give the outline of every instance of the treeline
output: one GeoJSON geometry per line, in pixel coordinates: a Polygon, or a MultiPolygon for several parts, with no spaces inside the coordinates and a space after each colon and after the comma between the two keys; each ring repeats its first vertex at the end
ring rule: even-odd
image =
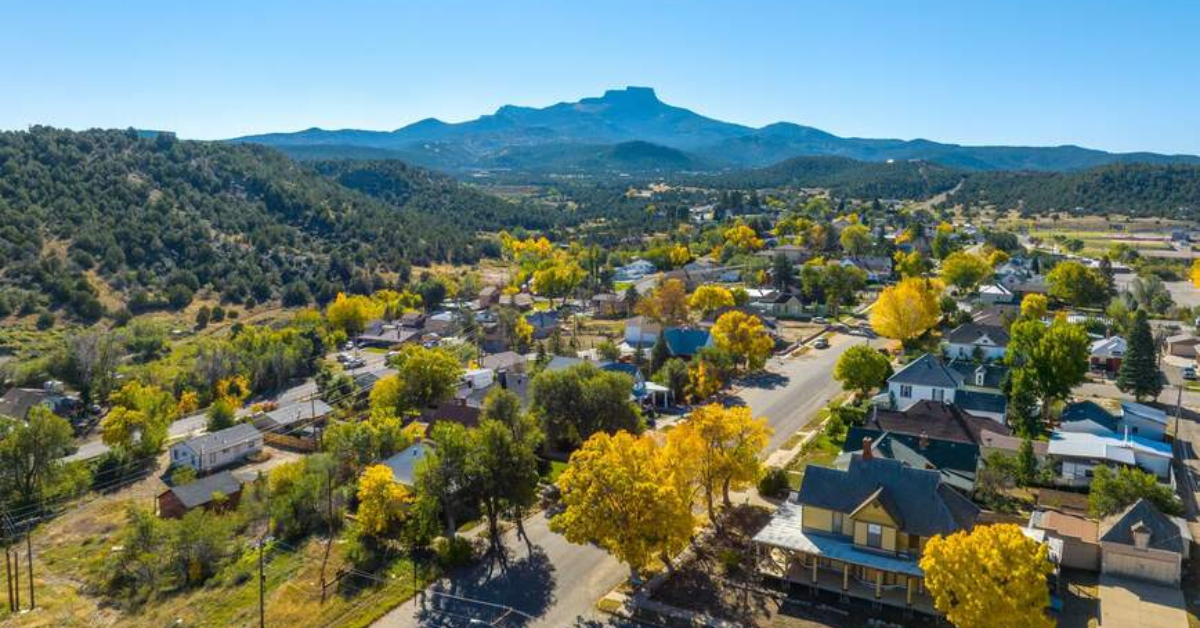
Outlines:
{"type": "Polygon", "coordinates": [[[1111,213],[1136,216],[1155,216],[1195,220],[1200,214],[1200,166],[1181,165],[1116,164],[1075,172],[1060,173],[1028,172],[990,172],[973,174],[946,200],[945,205],[985,206],[990,205],[1002,210],[1023,208],[1028,213],[1064,211],[1085,215],[1111,213]]]}
{"type": "Polygon", "coordinates": [[[79,320],[94,321],[105,313],[88,271],[127,299],[128,310],[186,306],[199,289],[212,288],[228,303],[262,302],[287,296],[290,305],[329,301],[340,291],[368,292],[383,285],[382,275],[394,273],[406,280],[409,266],[439,261],[473,262],[496,244],[475,231],[513,224],[543,225],[538,212],[527,211],[421,170],[393,164],[325,169],[378,198],[370,198],[270,149],[249,145],[180,141],[167,134],[141,138],[135,131],[68,131],[36,126],[29,131],[0,133],[0,310],[32,311],[44,307],[64,307],[79,320]]]}
{"type": "Polygon", "coordinates": [[[932,163],[917,161],[899,161],[890,163],[858,161],[841,157],[811,156],[793,158],[768,167],[731,173],[698,179],[698,183],[719,187],[745,188],[808,187],[830,188],[835,195],[859,198],[884,198],[915,199],[926,198],[951,189],[966,176],[962,171],[932,163]]]}

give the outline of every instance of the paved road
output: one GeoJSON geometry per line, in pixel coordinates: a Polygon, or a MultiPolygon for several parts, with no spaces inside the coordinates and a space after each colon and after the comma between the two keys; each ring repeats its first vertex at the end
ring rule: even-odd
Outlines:
{"type": "MultiPolygon", "coordinates": [[[[549,530],[546,518],[537,515],[527,524],[533,550],[531,554],[513,531],[504,538],[510,557],[507,569],[496,563],[478,565],[437,582],[427,590],[423,604],[415,599],[397,608],[373,625],[377,628],[419,628],[468,626],[470,618],[494,622],[504,611],[480,602],[512,606],[520,613],[510,613],[494,625],[538,628],[599,627],[631,627],[595,609],[595,602],[627,577],[628,569],[605,552],[595,547],[574,545],[549,530]],[[467,602],[437,595],[447,593],[479,602],[467,602]]],[[[775,431],[765,453],[775,450],[796,431],[803,427],[816,411],[842,389],[831,377],[837,358],[852,345],[866,342],[866,338],[840,335],[832,338],[828,350],[811,350],[803,356],[772,361],[767,375],[748,382],[733,397],[749,405],[755,416],[764,416],[775,431]]]]}

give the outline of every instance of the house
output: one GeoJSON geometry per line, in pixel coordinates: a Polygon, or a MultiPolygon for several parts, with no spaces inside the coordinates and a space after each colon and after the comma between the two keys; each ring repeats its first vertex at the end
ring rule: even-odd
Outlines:
{"type": "Polygon", "coordinates": [[[910,467],[899,461],[873,457],[871,446],[865,446],[862,453],[853,455],[844,470],[810,465],[805,473],[799,490],[782,503],[767,525],[752,539],[764,559],[759,566],[763,574],[791,584],[803,585],[934,615],[932,603],[924,590],[919,558],[929,538],[972,528],[980,512],[972,502],[941,482],[939,472],[910,467]]]}
{"type": "Polygon", "coordinates": [[[657,267],[652,263],[643,259],[637,259],[632,262],[615,270],[613,277],[615,281],[626,282],[636,281],[650,274],[657,272],[657,267]]]}
{"type": "Polygon", "coordinates": [[[415,311],[411,311],[407,312],[404,312],[399,319],[399,322],[402,327],[410,329],[423,329],[426,319],[425,314],[415,311]]]}
{"type": "Polygon", "coordinates": [[[1100,435],[1096,434],[1056,430],[1051,433],[1047,451],[1055,472],[1055,483],[1063,486],[1084,487],[1090,485],[1095,468],[1102,465],[1111,467],[1117,465],[1135,467],[1154,474],[1162,481],[1170,480],[1171,471],[1172,449],[1169,444],[1133,436],[1100,435]]]}
{"type": "Polygon", "coordinates": [[[949,366],[940,358],[931,354],[924,354],[893,375],[888,381],[888,390],[893,406],[903,411],[922,399],[953,404],[977,416],[986,417],[1004,425],[1007,403],[1003,395],[964,387],[964,377],[956,369],[949,366]]]}
{"type": "Polygon", "coordinates": [[[529,314],[525,316],[525,321],[533,328],[532,335],[532,339],[544,339],[550,337],[559,326],[559,316],[557,312],[551,311],[542,311],[529,314]]]}
{"type": "Polygon", "coordinates": [[[709,331],[703,329],[669,328],[663,331],[663,337],[667,345],[669,357],[677,357],[685,359],[689,359],[703,348],[713,344],[713,339],[709,331]]]}
{"type": "Polygon", "coordinates": [[[461,325],[456,312],[448,311],[445,310],[436,312],[428,316],[425,320],[423,328],[425,335],[432,334],[441,337],[445,337],[452,336],[460,330],[461,325]]]}
{"type": "Polygon", "coordinates": [[[1125,577],[1178,587],[1181,581],[1182,561],[1189,558],[1192,538],[1186,522],[1180,518],[1164,515],[1150,501],[1140,499],[1121,512],[1105,518],[1099,525],[1099,538],[1101,550],[1101,573],[1108,575],[1125,577]]]}
{"type": "Polygon", "coordinates": [[[82,406],[80,400],[76,397],[63,394],[57,382],[49,382],[42,388],[13,388],[6,391],[0,399],[0,415],[22,420],[27,419],[30,412],[34,407],[44,407],[59,416],[66,417],[78,412],[82,406]]]}
{"type": "Polygon", "coordinates": [[[1003,360],[1010,337],[1003,327],[991,325],[985,325],[972,322],[958,326],[947,334],[944,339],[944,355],[949,358],[956,359],[971,359],[978,356],[986,360],[1003,360]]]}
{"type": "Polygon", "coordinates": [[[774,258],[779,255],[783,255],[788,261],[794,264],[800,263],[805,261],[811,257],[811,253],[809,249],[797,245],[789,244],[777,246],[769,250],[760,252],[755,255],[763,257],[774,258]]]}
{"type": "Polygon", "coordinates": [[[262,451],[263,445],[263,435],[250,423],[241,423],[216,432],[201,435],[170,446],[170,464],[174,466],[189,466],[202,474],[237,463],[262,451]]]}
{"type": "Polygon", "coordinates": [[[978,445],[982,446],[984,433],[990,430],[1003,435],[1011,435],[1011,429],[990,419],[973,415],[953,405],[926,400],[915,403],[903,412],[874,406],[864,422],[863,427],[877,431],[914,436],[924,436],[933,439],[978,445]]]}
{"type": "Polygon", "coordinates": [[[367,324],[363,332],[357,336],[356,341],[363,346],[383,348],[390,348],[409,342],[414,342],[419,339],[420,331],[410,328],[406,328],[396,322],[381,320],[375,320],[367,324]]]}
{"type": "Polygon", "coordinates": [[[975,444],[932,438],[923,433],[918,435],[896,433],[852,426],[848,432],[842,452],[834,461],[835,468],[845,469],[855,454],[861,454],[863,448],[869,443],[872,449],[872,457],[896,460],[912,468],[935,470],[940,474],[942,482],[969,495],[973,491],[980,455],[980,448],[975,444]]]}
{"type": "Polygon", "coordinates": [[[855,267],[860,269],[865,273],[866,277],[869,282],[883,282],[891,279],[893,266],[890,258],[885,257],[864,256],[845,258],[840,262],[843,267],[855,267]]]}
{"type": "Polygon", "coordinates": [[[307,401],[299,401],[262,414],[253,420],[253,425],[263,432],[283,434],[291,433],[306,425],[322,420],[334,410],[329,404],[319,399],[313,398],[307,401]]]}
{"type": "Polygon", "coordinates": [[[769,299],[767,311],[772,315],[778,318],[791,319],[798,318],[805,314],[803,301],[798,293],[788,290],[776,292],[773,298],[769,299]]]}
{"type": "Polygon", "coordinates": [[[1119,371],[1122,360],[1127,349],[1127,344],[1124,338],[1120,336],[1112,336],[1112,337],[1096,340],[1090,345],[1089,356],[1089,362],[1092,369],[1113,374],[1119,371]]]}
{"type": "Polygon", "coordinates": [[[415,486],[417,464],[433,451],[432,443],[424,440],[411,445],[403,450],[384,460],[380,464],[388,467],[392,471],[394,482],[409,487],[415,486]]]}
{"type": "Polygon", "coordinates": [[[591,307],[595,310],[597,316],[608,318],[615,318],[623,316],[627,316],[631,308],[629,302],[621,295],[614,293],[600,293],[591,297],[590,302],[591,307]]]}
{"type": "Polygon", "coordinates": [[[1049,537],[1060,541],[1063,548],[1060,558],[1060,565],[1071,568],[1095,572],[1100,570],[1100,546],[1098,540],[1098,526],[1096,522],[1080,517],[1051,510],[1035,510],[1030,516],[1027,528],[1044,531],[1049,537]]]}
{"type": "Polygon", "coordinates": [[[1168,418],[1165,412],[1145,405],[1132,402],[1122,402],[1119,416],[1112,414],[1094,402],[1086,401],[1066,405],[1060,418],[1059,431],[1073,433],[1086,433],[1095,435],[1116,437],[1126,433],[1150,440],[1161,441],[1165,439],[1168,418]]]}
{"type": "Polygon", "coordinates": [[[580,364],[586,363],[588,361],[580,357],[555,355],[547,362],[543,370],[549,372],[555,372],[565,370],[580,364]]]}
{"type": "Polygon", "coordinates": [[[518,372],[524,372],[528,361],[524,355],[511,351],[504,351],[499,353],[488,355],[480,359],[479,363],[481,368],[488,369],[495,371],[506,370],[513,373],[518,372]]]}
{"type": "Polygon", "coordinates": [[[712,221],[715,217],[716,211],[714,203],[709,205],[697,206],[689,208],[689,220],[693,223],[699,224],[712,221]]]}
{"type": "Polygon", "coordinates": [[[988,363],[978,364],[970,360],[953,359],[947,365],[961,376],[960,389],[991,393],[1000,393],[1002,385],[1009,372],[1009,368],[1001,363],[988,363]]]}
{"type": "Polygon", "coordinates": [[[639,347],[646,348],[652,347],[657,340],[663,329],[661,324],[652,321],[643,316],[637,316],[627,320],[625,326],[625,343],[635,349],[639,347]]]}
{"type": "MultiPolygon", "coordinates": [[[[994,453],[999,453],[1010,456],[1018,456],[1024,440],[1009,433],[1002,433],[994,431],[989,427],[980,432],[980,457],[985,460],[994,453]]],[[[1030,440],[1030,445],[1038,464],[1039,468],[1044,467],[1048,461],[1048,446],[1046,442],[1038,440],[1030,440]]]]}
{"type": "Polygon", "coordinates": [[[228,471],[218,473],[194,480],[186,484],[175,486],[159,494],[156,499],[156,509],[158,517],[176,519],[196,508],[222,511],[236,509],[239,501],[243,483],[228,471]]]}
{"type": "Polygon", "coordinates": [[[979,287],[979,300],[984,304],[988,306],[1000,304],[1008,304],[1014,302],[1014,293],[1008,288],[1000,284],[990,284],[979,287]]]}
{"type": "Polygon", "coordinates": [[[1197,345],[1200,344],[1200,339],[1191,334],[1179,334],[1168,337],[1165,341],[1167,355],[1189,358],[1197,358],[1197,345]]]}
{"type": "Polygon", "coordinates": [[[510,307],[515,308],[521,311],[527,311],[533,308],[534,301],[531,294],[523,292],[510,295],[502,294],[497,301],[499,305],[505,307],[510,307]]]}

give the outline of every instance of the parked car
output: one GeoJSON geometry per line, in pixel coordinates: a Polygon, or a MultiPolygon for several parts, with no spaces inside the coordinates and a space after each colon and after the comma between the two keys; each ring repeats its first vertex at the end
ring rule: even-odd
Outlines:
{"type": "Polygon", "coordinates": [[[365,360],[360,357],[354,357],[344,363],[345,368],[351,369],[355,369],[360,368],[366,365],[365,360]]]}
{"type": "Polygon", "coordinates": [[[1182,377],[1187,380],[1197,380],[1197,375],[1196,368],[1192,366],[1182,368],[1182,377]]]}
{"type": "Polygon", "coordinates": [[[354,359],[352,355],[348,353],[342,352],[337,355],[336,358],[339,363],[344,364],[354,359]]]}
{"type": "Polygon", "coordinates": [[[828,324],[828,320],[824,317],[813,317],[812,322],[816,324],[823,325],[828,324]]]}
{"type": "Polygon", "coordinates": [[[825,337],[820,337],[814,342],[813,346],[818,349],[826,349],[830,346],[828,341],[825,337]]]}

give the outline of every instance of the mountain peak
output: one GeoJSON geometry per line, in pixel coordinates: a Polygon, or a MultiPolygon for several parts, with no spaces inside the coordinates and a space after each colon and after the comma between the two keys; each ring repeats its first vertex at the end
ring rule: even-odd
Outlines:
{"type": "Polygon", "coordinates": [[[624,89],[613,89],[607,90],[599,100],[609,102],[657,104],[661,104],[653,88],[649,87],[633,86],[628,86],[624,89]]]}

